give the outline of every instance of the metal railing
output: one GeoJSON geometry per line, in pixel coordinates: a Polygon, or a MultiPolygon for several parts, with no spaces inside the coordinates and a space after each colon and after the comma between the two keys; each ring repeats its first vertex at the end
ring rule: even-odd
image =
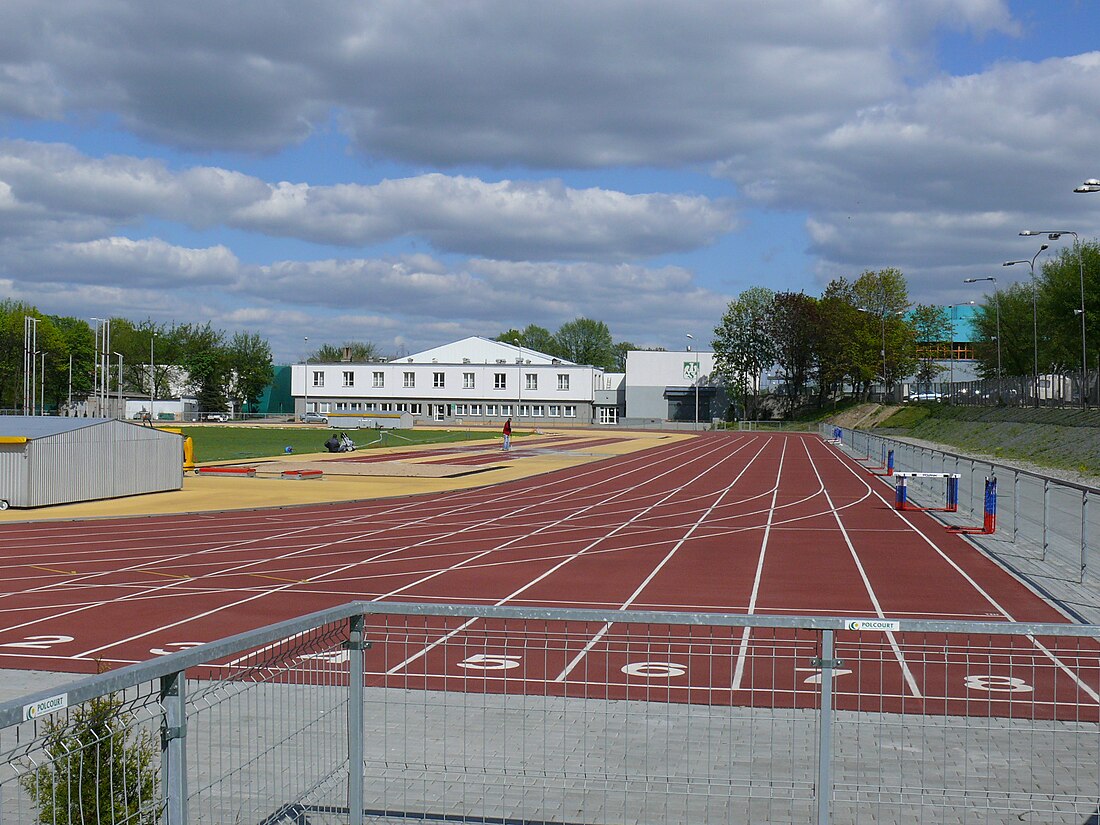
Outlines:
{"type": "Polygon", "coordinates": [[[883,822],[1010,822],[1081,823],[1097,812],[1100,798],[1100,626],[792,617],[356,602],[0,704],[0,823],[298,823],[427,822],[528,823],[883,822]]]}
{"type": "MultiPolygon", "coordinates": [[[[943,516],[951,524],[979,521],[983,510],[984,479],[992,477],[998,478],[998,529],[995,535],[974,538],[984,549],[999,556],[1030,561],[1029,575],[1094,586],[1100,576],[1100,501],[1100,490],[985,460],[981,460],[864,431],[841,428],[844,445],[858,458],[884,465],[888,453],[892,452],[896,472],[959,473],[959,511],[956,517],[943,516]]],[[[941,482],[931,478],[909,479],[909,494],[934,504],[943,494],[941,482]]],[[[1100,593],[1093,587],[1077,589],[1078,596],[1090,601],[1086,606],[1100,607],[1100,593]]],[[[821,425],[821,435],[832,437],[833,425],[821,425]]]]}

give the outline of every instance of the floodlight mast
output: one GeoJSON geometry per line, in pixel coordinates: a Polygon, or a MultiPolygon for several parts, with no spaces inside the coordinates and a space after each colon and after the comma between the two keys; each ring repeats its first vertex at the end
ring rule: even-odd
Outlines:
{"type": "MultiPolygon", "coordinates": [[[[1080,316],[1081,351],[1082,355],[1082,373],[1081,404],[1083,408],[1087,408],[1089,384],[1086,339],[1085,294],[1083,256],[1083,250],[1076,232],[1067,230],[1027,230],[1019,232],[1020,236],[1035,236],[1045,234],[1051,242],[1057,240],[1063,235],[1073,235],[1074,243],[1078,255],[1080,291],[1080,308],[1074,312],[1080,316]]],[[[1088,179],[1084,185],[1073,190],[1079,192],[1087,192],[1100,191],[1100,180],[1094,179],[1088,179]]]]}
{"type": "Polygon", "coordinates": [[[1034,269],[1036,260],[1041,253],[1049,248],[1049,244],[1042,244],[1040,248],[1031,259],[1027,259],[1008,261],[1001,263],[1005,267],[1025,263],[1029,264],[1030,270],[1030,281],[1033,312],[1033,386],[1034,406],[1039,407],[1039,400],[1037,330],[1037,297],[1038,289],[1034,269]]]}

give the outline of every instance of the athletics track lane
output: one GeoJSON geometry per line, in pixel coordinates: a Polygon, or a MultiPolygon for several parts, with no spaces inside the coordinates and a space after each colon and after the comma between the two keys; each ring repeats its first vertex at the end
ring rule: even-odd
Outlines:
{"type": "MultiPolygon", "coordinates": [[[[138,519],[113,522],[109,540],[97,536],[105,525],[39,525],[7,533],[6,566],[21,570],[4,603],[0,654],[26,653],[26,648],[4,648],[20,634],[72,636],[85,664],[93,656],[125,661],[355,598],[745,611],[759,613],[830,613],[853,616],[1061,619],[1056,613],[970,547],[920,514],[896,514],[888,506],[886,486],[812,436],[715,435],[586,468],[477,491],[418,499],[248,514],[219,514],[197,519],[138,519]],[[44,559],[43,546],[59,553],[44,559]]],[[[686,675],[707,673],[706,690],[740,701],[782,702],[797,671],[813,658],[813,641],[752,632],[701,645],[669,636],[665,657],[686,657],[686,675]],[[768,666],[777,646],[793,653],[768,666]]],[[[915,670],[897,641],[837,680],[838,695],[860,701],[872,693],[896,702],[931,701],[926,685],[944,683],[943,702],[955,696],[956,674],[925,661],[915,670]]],[[[594,628],[563,640],[523,672],[523,679],[569,684],[628,684],[617,665],[625,643],[614,629],[594,628]]],[[[701,690],[658,685],[649,679],[645,689],[675,695],[701,690]]],[[[424,674],[438,673],[431,652],[416,659],[424,674]]],[[[35,666],[75,666],[51,652],[35,666]]]]}

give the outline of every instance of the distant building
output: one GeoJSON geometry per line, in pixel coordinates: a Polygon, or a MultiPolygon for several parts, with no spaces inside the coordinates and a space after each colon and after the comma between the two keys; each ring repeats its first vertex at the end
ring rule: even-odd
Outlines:
{"type": "Polygon", "coordinates": [[[511,417],[525,423],[615,423],[621,415],[620,396],[621,380],[593,366],[576,364],[529,349],[480,337],[471,337],[383,363],[294,364],[291,368],[291,389],[296,417],[308,412],[327,414],[411,413],[417,423],[489,423],[511,417]]]}

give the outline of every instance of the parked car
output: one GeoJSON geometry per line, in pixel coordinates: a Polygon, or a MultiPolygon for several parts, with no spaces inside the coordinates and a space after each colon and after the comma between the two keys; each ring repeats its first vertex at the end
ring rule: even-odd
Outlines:
{"type": "Polygon", "coordinates": [[[229,415],[226,413],[207,413],[202,415],[202,420],[208,422],[225,422],[229,421],[229,415]]]}
{"type": "Polygon", "coordinates": [[[300,417],[300,421],[304,423],[315,423],[328,424],[328,416],[321,413],[313,412],[306,412],[300,417]]]}
{"type": "Polygon", "coordinates": [[[936,392],[913,393],[905,400],[912,402],[937,402],[942,400],[941,394],[936,392]]]}

